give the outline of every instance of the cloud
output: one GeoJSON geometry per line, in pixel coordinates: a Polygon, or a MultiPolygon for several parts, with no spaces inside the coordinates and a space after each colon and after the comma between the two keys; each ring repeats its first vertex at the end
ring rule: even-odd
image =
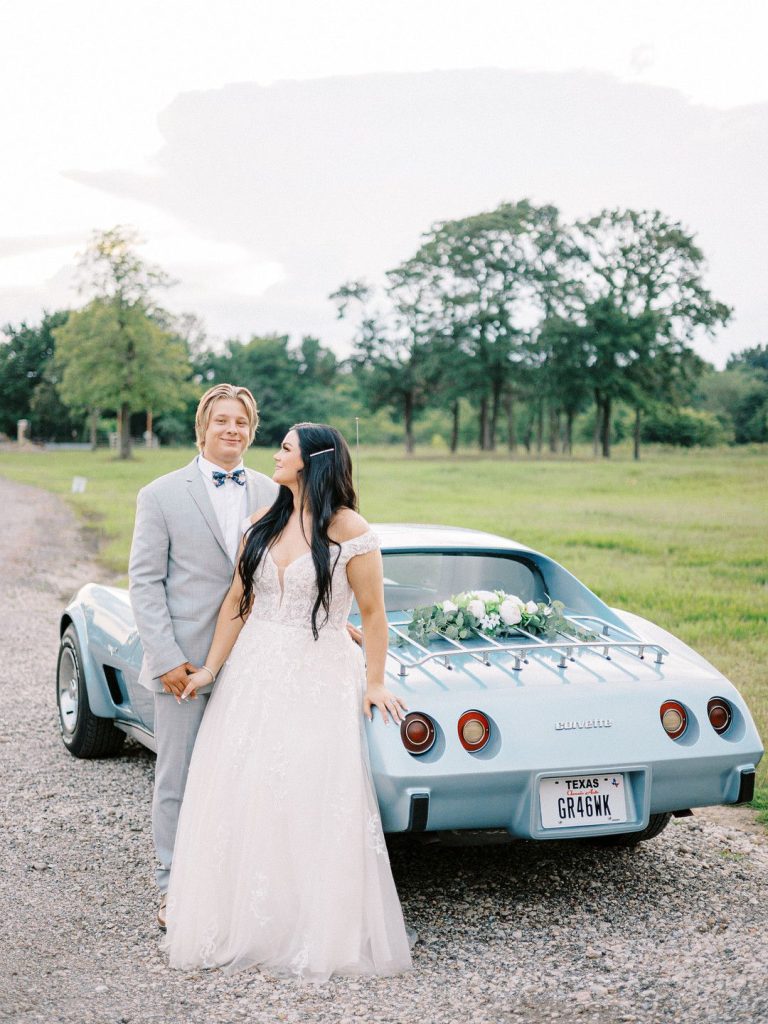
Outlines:
{"type": "Polygon", "coordinates": [[[0,238],[0,260],[33,253],[39,253],[49,251],[64,250],[71,251],[73,247],[83,244],[81,234],[70,233],[63,234],[23,237],[16,237],[0,238]]]}
{"type": "Polygon", "coordinates": [[[630,67],[634,74],[641,75],[655,64],[655,49],[653,44],[647,42],[637,45],[632,49],[630,57],[630,67]]]}
{"type": "MultiPolygon", "coordinates": [[[[69,172],[73,179],[106,192],[152,204],[207,239],[242,248],[258,266],[280,267],[280,279],[240,310],[243,332],[276,329],[342,339],[326,296],[348,277],[376,277],[414,251],[421,233],[436,220],[461,216],[523,197],[555,203],[569,216],[591,214],[606,206],[658,207],[695,230],[712,266],[709,282],[718,298],[737,306],[737,320],[724,336],[719,363],[730,350],[763,340],[763,268],[768,260],[768,234],[763,179],[768,151],[768,104],[722,112],[691,103],[672,90],[585,72],[557,74],[482,69],[411,74],[383,74],[261,85],[246,83],[180,95],[161,115],[159,124],[165,141],[150,174],[117,169],[98,173],[69,172]]],[[[224,286],[217,290],[221,307],[227,306],[224,286]]]]}

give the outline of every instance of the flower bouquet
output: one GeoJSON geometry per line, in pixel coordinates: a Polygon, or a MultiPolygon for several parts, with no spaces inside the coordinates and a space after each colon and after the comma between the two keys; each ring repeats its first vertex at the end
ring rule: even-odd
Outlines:
{"type": "Polygon", "coordinates": [[[573,626],[566,622],[562,614],[564,604],[558,601],[546,602],[524,601],[518,597],[499,591],[465,591],[448,600],[426,607],[416,608],[407,629],[410,637],[423,645],[428,643],[433,634],[443,635],[451,640],[465,640],[477,632],[493,638],[503,638],[518,635],[521,629],[531,634],[552,637],[560,630],[574,632],[573,626]]]}

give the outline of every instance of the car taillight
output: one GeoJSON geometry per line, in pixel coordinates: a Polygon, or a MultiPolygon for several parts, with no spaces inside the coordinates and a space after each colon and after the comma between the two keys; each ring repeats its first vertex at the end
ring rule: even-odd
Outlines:
{"type": "Polygon", "coordinates": [[[460,718],[458,724],[458,732],[460,741],[465,749],[472,752],[482,749],[488,741],[490,734],[490,724],[485,715],[475,710],[471,710],[464,713],[460,718]]]}
{"type": "Polygon", "coordinates": [[[435,728],[433,722],[427,715],[416,712],[410,712],[405,718],[400,727],[401,738],[404,745],[411,754],[418,755],[426,753],[433,745],[435,741],[435,728]]]}
{"type": "Polygon", "coordinates": [[[687,726],[687,715],[684,706],[676,701],[667,701],[661,705],[660,712],[661,722],[663,727],[671,739],[677,739],[684,733],[687,726]]]}
{"type": "Polygon", "coordinates": [[[728,702],[722,698],[716,697],[708,701],[707,710],[710,723],[715,731],[719,734],[726,732],[730,725],[733,717],[731,708],[728,702]]]}

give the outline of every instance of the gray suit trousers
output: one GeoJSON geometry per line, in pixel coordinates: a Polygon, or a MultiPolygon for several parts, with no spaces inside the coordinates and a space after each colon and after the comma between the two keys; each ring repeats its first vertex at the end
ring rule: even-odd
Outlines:
{"type": "Polygon", "coordinates": [[[199,694],[195,700],[186,700],[179,704],[173,694],[155,691],[155,734],[157,745],[157,754],[152,811],[152,828],[156,854],[159,862],[156,875],[158,887],[162,893],[167,891],[178,820],[194,744],[208,699],[208,694],[199,694]]]}

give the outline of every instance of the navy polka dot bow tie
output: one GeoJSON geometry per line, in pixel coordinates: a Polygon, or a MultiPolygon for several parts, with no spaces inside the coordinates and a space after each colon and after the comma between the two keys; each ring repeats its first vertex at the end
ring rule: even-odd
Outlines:
{"type": "Polygon", "coordinates": [[[245,470],[241,468],[228,473],[217,470],[212,470],[212,475],[214,483],[217,488],[223,485],[227,479],[230,479],[240,486],[245,486],[246,482],[245,477],[245,470]]]}

